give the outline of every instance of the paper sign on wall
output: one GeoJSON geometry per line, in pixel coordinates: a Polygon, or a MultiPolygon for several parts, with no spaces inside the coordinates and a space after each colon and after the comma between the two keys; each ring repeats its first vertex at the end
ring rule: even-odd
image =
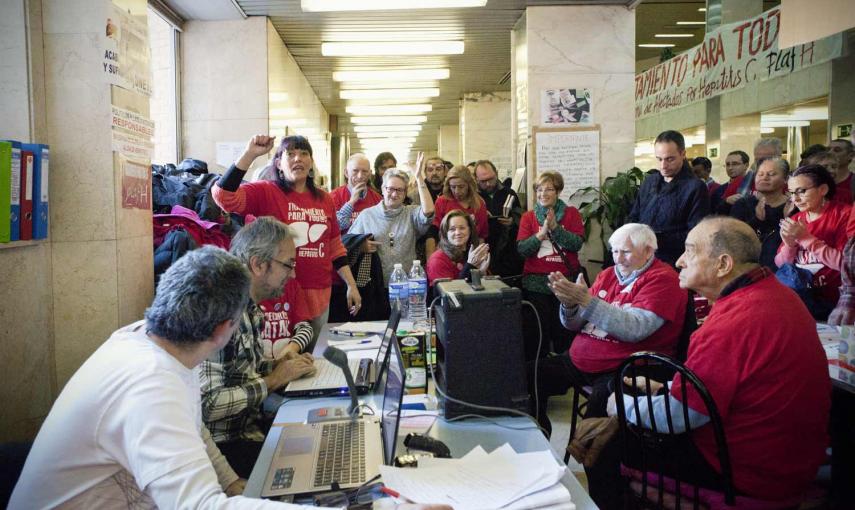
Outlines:
{"type": "Polygon", "coordinates": [[[600,186],[600,135],[599,128],[595,126],[591,128],[535,129],[533,133],[534,137],[534,154],[535,170],[537,174],[547,171],[555,171],[561,174],[564,180],[564,187],[560,198],[566,202],[571,194],[578,189],[591,186],[600,186]]]}

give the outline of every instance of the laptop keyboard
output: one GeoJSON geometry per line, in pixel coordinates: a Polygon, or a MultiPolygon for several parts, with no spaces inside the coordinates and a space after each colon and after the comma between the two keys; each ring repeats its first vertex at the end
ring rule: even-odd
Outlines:
{"type": "Polygon", "coordinates": [[[331,485],[333,481],[343,484],[364,482],[365,476],[365,423],[361,421],[349,421],[323,424],[314,483],[315,487],[331,485]]]}
{"type": "Polygon", "coordinates": [[[318,369],[317,373],[315,374],[313,384],[317,387],[338,386],[344,381],[343,371],[331,363],[317,363],[316,361],[315,365],[318,369]]]}

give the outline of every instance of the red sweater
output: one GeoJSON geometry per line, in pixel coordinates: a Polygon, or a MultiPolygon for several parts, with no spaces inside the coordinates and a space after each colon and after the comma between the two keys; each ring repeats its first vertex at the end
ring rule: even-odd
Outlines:
{"type": "Polygon", "coordinates": [[[841,283],[840,271],[843,257],[842,252],[848,239],[847,230],[851,206],[842,203],[831,201],[826,206],[821,216],[812,222],[807,222],[807,212],[800,212],[793,216],[793,220],[806,222],[809,235],[792,248],[781,242],[774,262],[779,266],[785,263],[794,263],[813,272],[813,287],[819,289],[820,295],[823,301],[836,304],[839,297],[839,288],[841,283]]]}
{"type": "Polygon", "coordinates": [[[214,200],[224,211],[259,216],[272,216],[291,226],[295,233],[295,243],[297,247],[297,279],[304,289],[324,289],[331,287],[332,260],[346,255],[346,251],[342,243],[336,215],[336,210],[331,196],[323,190],[319,190],[319,197],[315,198],[308,190],[302,193],[294,191],[285,193],[273,182],[267,180],[241,184],[236,192],[229,192],[215,185],[212,190],[214,200]]]}
{"type": "Polygon", "coordinates": [[[427,261],[426,270],[427,275],[430,285],[434,284],[435,280],[442,278],[446,278],[457,279],[465,263],[455,263],[443,250],[438,248],[427,261]]]}
{"type": "MultiPolygon", "coordinates": [[[[541,242],[540,250],[536,255],[525,259],[523,274],[547,274],[556,271],[566,274],[568,270],[561,257],[548,238],[541,242]]],[[[567,231],[584,237],[584,227],[580,213],[575,207],[567,206],[563,216],[558,223],[567,231]]],[[[524,240],[536,234],[540,228],[534,210],[524,212],[521,218],[517,240],[524,240]]],[[[579,265],[577,253],[573,252],[565,252],[568,259],[575,267],[579,265]]]]}
{"type": "MultiPolygon", "coordinates": [[[[696,374],[708,389],[721,415],[731,460],[734,484],[739,491],[751,496],[772,501],[798,499],[811,482],[825,457],[831,388],[826,358],[815,328],[815,322],[797,295],[771,275],[717,300],[704,324],[692,335],[686,366],[696,374]]],[[[714,435],[708,424],[692,432],[694,442],[711,466],[718,468],[714,435]]],[[[697,393],[688,390],[688,406],[708,415],[697,393]]],[[[670,394],[680,400],[681,378],[677,375],[670,394]]]]}
{"type": "MultiPolygon", "coordinates": [[[[364,197],[356,202],[353,207],[353,211],[351,215],[351,225],[360,212],[379,203],[382,199],[381,195],[372,189],[368,188],[364,197]]],[[[343,185],[330,192],[336,211],[340,210],[351,198],[351,192],[347,185],[343,185]]]]}
{"type": "Polygon", "coordinates": [[[574,339],[569,352],[574,365],[584,372],[593,373],[602,373],[616,370],[622,361],[634,352],[643,351],[654,351],[673,356],[683,326],[688,295],[686,290],[680,289],[678,274],[667,264],[655,258],[651,266],[634,281],[627,286],[620,286],[613,267],[600,272],[589,292],[613,306],[620,308],[631,307],[643,309],[654,313],[666,321],[661,327],[644,340],[634,343],[620,341],[588,322],[574,339]]]}
{"type": "Polygon", "coordinates": [[[435,211],[433,225],[439,228],[442,221],[447,213],[458,208],[472,215],[475,221],[478,237],[485,241],[488,238],[489,232],[489,227],[487,209],[483,200],[476,198],[478,204],[477,209],[466,208],[455,199],[450,199],[444,196],[439,196],[435,202],[435,211]]]}

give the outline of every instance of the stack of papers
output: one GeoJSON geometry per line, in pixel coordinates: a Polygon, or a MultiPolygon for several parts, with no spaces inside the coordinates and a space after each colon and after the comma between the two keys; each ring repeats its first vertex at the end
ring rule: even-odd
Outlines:
{"type": "Polygon", "coordinates": [[[565,474],[566,467],[558,463],[550,451],[517,453],[507,443],[489,454],[479,446],[460,459],[419,459],[419,468],[398,468],[387,466],[380,467],[384,485],[399,493],[401,497],[417,503],[450,505],[456,510],[525,510],[530,509],[575,510],[568,489],[559,482],[565,474]]]}
{"type": "Polygon", "coordinates": [[[376,334],[368,336],[353,338],[348,337],[342,340],[329,338],[328,344],[344,351],[378,349],[381,345],[382,338],[376,334]]]}

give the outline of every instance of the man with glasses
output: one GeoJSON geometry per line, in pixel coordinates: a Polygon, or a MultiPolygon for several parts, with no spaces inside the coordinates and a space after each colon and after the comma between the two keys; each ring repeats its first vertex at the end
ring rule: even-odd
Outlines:
{"type": "Polygon", "coordinates": [[[749,170],[749,155],[743,151],[737,150],[729,153],[725,159],[725,168],[730,181],[721,185],[711,196],[711,207],[713,212],[722,215],[729,215],[731,207],[741,198],[750,194],[754,188],[754,170],[749,170]]]}
{"type": "Polygon", "coordinates": [[[296,276],[296,249],[292,232],[288,226],[272,217],[265,216],[247,225],[232,240],[230,252],[244,263],[250,274],[250,299],[241,316],[239,325],[227,345],[202,363],[199,368],[202,397],[202,416],[214,440],[240,478],[248,478],[259,452],[269,426],[262,415],[261,404],[270,392],[280,389],[290,382],[313,372],[313,360],[310,354],[299,354],[312,338],[312,327],[298,329],[287,345],[282,358],[277,360],[264,357],[262,340],[265,317],[257,303],[282,295],[285,285],[296,276]]]}
{"type": "Polygon", "coordinates": [[[486,241],[490,248],[492,255],[490,265],[490,269],[493,274],[504,277],[522,274],[523,259],[519,256],[516,246],[516,240],[520,219],[523,211],[517,194],[511,189],[503,185],[499,180],[495,165],[490,160],[480,160],[474,163],[474,173],[480,196],[485,201],[489,215],[489,234],[486,241]],[[509,207],[505,211],[505,204],[510,198],[509,207]]]}

